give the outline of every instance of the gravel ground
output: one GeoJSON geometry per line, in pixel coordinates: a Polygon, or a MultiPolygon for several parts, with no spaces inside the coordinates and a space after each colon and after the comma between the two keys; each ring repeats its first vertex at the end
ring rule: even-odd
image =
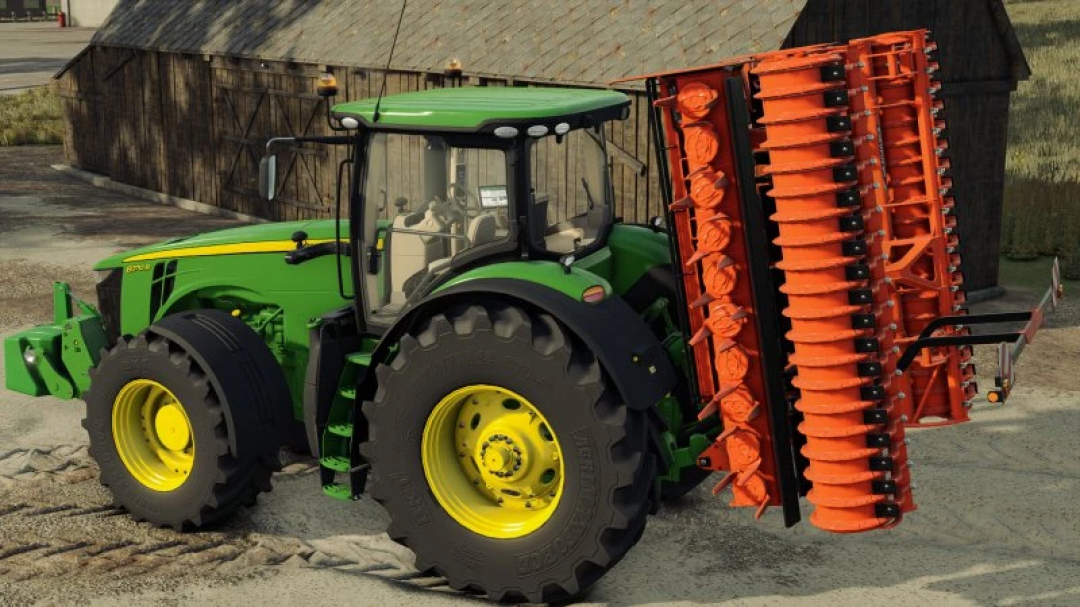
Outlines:
{"type": "MultiPolygon", "coordinates": [[[[805,524],[786,531],[776,510],[756,524],[748,511],[729,509],[705,487],[652,518],[641,543],[584,598],[592,603],[759,605],[763,604],[1070,605],[1080,604],[1080,527],[1076,515],[1080,492],[1080,461],[1074,456],[1080,423],[1080,392],[1072,382],[1080,360],[1080,307],[1074,298],[1054,317],[1018,365],[1020,384],[1006,406],[977,405],[973,422],[952,428],[911,431],[918,509],[895,530],[850,536],[829,535],[805,524]]],[[[199,533],[179,533],[135,522],[111,504],[87,455],[82,403],[30,398],[0,390],[0,604],[252,604],[261,603],[434,605],[476,603],[474,599],[451,594],[439,579],[418,577],[409,552],[389,541],[383,531],[388,517],[370,499],[348,504],[321,497],[312,462],[295,456],[275,479],[275,490],[223,526],[199,533]]],[[[232,221],[126,199],[68,179],[46,167],[61,159],[57,148],[0,149],[0,336],[50,318],[52,279],[70,280],[77,292],[92,298],[93,261],[113,251],[177,235],[235,225],[232,221]]],[[[1013,288],[1005,299],[979,305],[979,310],[1014,308],[1032,303],[1037,293],[1013,288]]],[[[990,371],[990,351],[979,354],[980,370],[990,371]]]]}

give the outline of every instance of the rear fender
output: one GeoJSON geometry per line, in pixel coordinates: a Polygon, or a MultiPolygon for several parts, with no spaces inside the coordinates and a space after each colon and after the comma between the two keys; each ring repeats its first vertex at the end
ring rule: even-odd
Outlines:
{"type": "MultiPolygon", "coordinates": [[[[675,388],[677,376],[664,348],[638,314],[620,297],[608,297],[598,303],[586,303],[539,283],[512,278],[492,277],[462,281],[439,290],[403,316],[383,338],[373,356],[373,361],[387,360],[393,345],[409,330],[441,310],[458,303],[476,302],[479,297],[497,298],[510,303],[550,314],[565,326],[591,350],[610,377],[627,405],[637,410],[647,410],[675,388]]],[[[375,386],[366,384],[361,387],[364,393],[375,386]]],[[[374,377],[374,373],[367,373],[368,381],[374,377]]]]}

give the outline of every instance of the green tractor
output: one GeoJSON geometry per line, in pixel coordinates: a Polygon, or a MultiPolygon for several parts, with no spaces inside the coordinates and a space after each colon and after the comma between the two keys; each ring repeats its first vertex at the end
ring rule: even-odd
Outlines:
{"type": "MultiPolygon", "coordinates": [[[[333,117],[349,131],[338,136],[271,141],[270,147],[310,142],[350,147],[349,219],[255,225],[181,238],[119,254],[99,262],[98,309],[72,298],[66,285],[57,284],[55,321],[5,340],[9,390],[85,400],[91,452],[114,499],[137,518],[177,528],[197,528],[225,518],[269,488],[282,445],[299,446],[319,458],[324,493],[347,500],[368,493],[391,513],[390,536],[416,551],[418,569],[435,569],[457,587],[479,589],[496,598],[551,600],[576,594],[602,576],[636,542],[662,493],[674,498],[707,476],[693,464],[715,429],[693,423],[668,237],[659,229],[616,222],[603,125],[626,116],[630,100],[621,93],[591,89],[438,89],[337,105],[333,117]]],[[[263,188],[273,199],[276,158],[270,155],[262,164],[263,188]]]]}
{"type": "MultiPolygon", "coordinates": [[[[277,197],[277,150],[310,144],[343,146],[350,153],[338,170],[339,192],[348,191],[347,218],[328,220],[253,225],[167,241],[101,260],[96,309],[56,284],[54,322],[9,337],[4,341],[7,387],[21,393],[84,399],[91,452],[115,501],[139,519],[180,529],[215,524],[270,489],[283,445],[318,458],[323,492],[344,501],[370,495],[390,513],[389,536],[415,551],[417,569],[443,575],[451,586],[502,600],[548,602],[576,596],[604,575],[641,538],[648,515],[694,488],[715,470],[729,472],[714,491],[730,486],[735,506],[781,506],[786,525],[798,523],[801,495],[815,506],[816,526],[842,532],[891,527],[911,508],[902,408],[930,393],[904,374],[910,364],[948,365],[961,379],[948,392],[970,404],[969,344],[1018,343],[1000,351],[1005,370],[1061,295],[1057,281],[1037,309],[1015,314],[938,316],[900,342],[892,309],[926,302],[885,279],[876,187],[860,187],[882,155],[844,112],[852,73],[816,47],[824,59],[798,58],[761,70],[760,83],[779,90],[762,105],[751,98],[759,72],[723,67],[648,81],[657,167],[668,212],[665,219],[634,226],[617,219],[604,124],[628,117],[630,100],[622,92],[550,88],[446,88],[339,104],[332,109],[332,136],[271,139],[260,169],[260,189],[269,200],[277,197]],[[773,97],[786,103],[797,94],[816,104],[805,116],[768,120],[773,97]],[[972,335],[953,327],[1025,319],[1025,332],[972,335]],[[763,143],[753,122],[782,131],[801,120],[812,133],[763,143]],[[795,91],[771,75],[814,80],[795,91]],[[774,243],[802,254],[781,261],[774,243]],[[799,162],[764,170],[787,153],[799,162]]],[[[1003,401],[1014,382],[1008,372],[994,393],[1003,401]]],[[[953,298],[959,287],[933,287],[932,296],[953,298]]]]}

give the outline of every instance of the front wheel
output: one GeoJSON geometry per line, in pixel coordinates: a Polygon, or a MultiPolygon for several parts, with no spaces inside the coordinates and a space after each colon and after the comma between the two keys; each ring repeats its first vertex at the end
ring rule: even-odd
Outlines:
{"type": "Polygon", "coordinates": [[[389,511],[391,537],[416,552],[418,569],[443,575],[454,588],[484,593],[494,600],[549,602],[573,597],[595,582],[634,545],[644,531],[656,463],[649,450],[647,419],[643,413],[629,409],[615,393],[596,359],[549,315],[494,303],[458,307],[432,317],[417,333],[405,336],[393,361],[377,368],[378,390],[373,400],[364,404],[370,439],[360,447],[371,465],[370,494],[389,511]]]}
{"type": "Polygon", "coordinates": [[[242,322],[222,312],[207,310],[182,313],[165,319],[134,338],[122,337],[93,370],[90,389],[84,396],[87,414],[83,424],[89,433],[90,453],[100,468],[100,480],[111,492],[115,502],[129,510],[137,519],[177,528],[203,526],[226,518],[243,505],[253,503],[258,493],[271,490],[271,473],[278,467],[279,429],[274,413],[290,408],[284,376],[263,340],[242,322]],[[233,446],[245,447],[239,453],[233,446]]]}

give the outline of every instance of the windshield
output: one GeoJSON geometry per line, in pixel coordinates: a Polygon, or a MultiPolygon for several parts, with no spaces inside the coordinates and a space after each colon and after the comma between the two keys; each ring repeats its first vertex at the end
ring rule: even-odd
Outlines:
{"type": "Polygon", "coordinates": [[[611,193],[608,177],[607,159],[602,132],[598,129],[580,129],[570,132],[561,138],[551,135],[533,141],[530,154],[532,205],[530,231],[534,246],[559,254],[573,253],[586,249],[602,236],[606,227],[612,222],[611,193]]]}
{"type": "Polygon", "coordinates": [[[383,132],[371,135],[367,154],[363,235],[366,260],[365,300],[372,320],[391,322],[409,302],[425,293],[428,287],[449,269],[455,258],[484,247],[504,242],[509,238],[510,197],[509,193],[506,154],[503,150],[455,145],[449,140],[440,136],[383,132]]]}

